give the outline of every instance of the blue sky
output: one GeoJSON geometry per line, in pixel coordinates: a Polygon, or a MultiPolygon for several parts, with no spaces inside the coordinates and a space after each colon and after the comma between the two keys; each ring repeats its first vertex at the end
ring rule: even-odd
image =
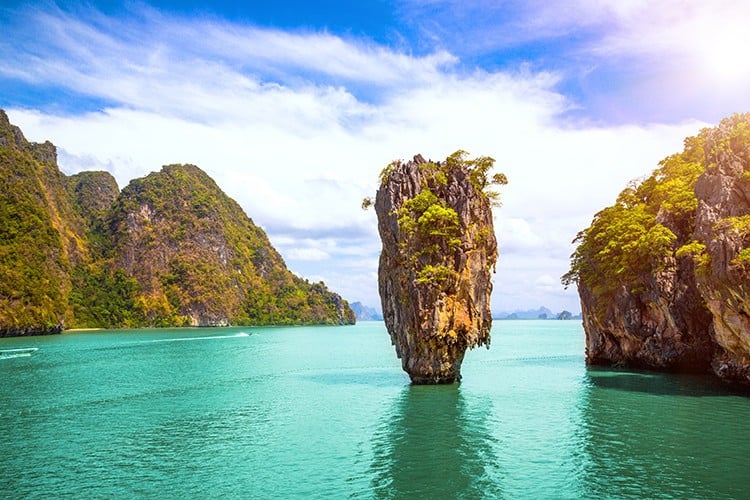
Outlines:
{"type": "Polygon", "coordinates": [[[374,213],[359,210],[360,199],[375,192],[378,171],[391,160],[420,154],[438,160],[458,149],[494,157],[509,179],[495,220],[501,255],[493,296],[493,311],[546,307],[579,311],[575,290],[562,291],[558,277],[566,271],[573,236],[632,179],[648,174],[664,156],[681,149],[682,139],[732,113],[749,111],[750,60],[745,53],[750,37],[743,20],[750,18],[750,5],[740,1],[666,0],[657,4],[640,0],[513,1],[229,2],[5,2],[0,6],[0,105],[33,141],[51,140],[58,146],[60,167],[69,174],[85,169],[106,169],[115,175],[120,186],[167,163],[190,162],[206,170],[267,232],[293,271],[314,280],[322,279],[347,298],[378,306],[376,279],[379,246],[374,213]]]}

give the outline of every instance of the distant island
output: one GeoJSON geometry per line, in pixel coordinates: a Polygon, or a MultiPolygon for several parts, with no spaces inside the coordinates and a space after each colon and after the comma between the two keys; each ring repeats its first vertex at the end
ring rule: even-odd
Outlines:
{"type": "MultiPolygon", "coordinates": [[[[579,313],[574,314],[566,310],[555,313],[547,307],[543,306],[537,309],[519,310],[511,312],[505,312],[493,313],[492,318],[494,320],[581,320],[583,316],[579,313]]],[[[358,321],[383,321],[382,313],[373,307],[364,305],[360,302],[352,302],[350,305],[355,314],[358,321]]]]}
{"type": "Polygon", "coordinates": [[[501,312],[493,314],[493,319],[502,320],[536,320],[540,319],[545,320],[579,320],[582,318],[580,313],[574,314],[566,310],[556,313],[544,306],[537,309],[522,310],[518,310],[511,312],[501,312]]]}
{"type": "Polygon", "coordinates": [[[382,313],[373,307],[367,306],[359,302],[354,302],[349,304],[354,313],[356,317],[357,321],[382,321],[383,319],[382,313]]]}
{"type": "Polygon", "coordinates": [[[327,289],[324,283],[311,283],[292,274],[261,228],[255,225],[236,202],[228,197],[205,172],[192,165],[169,165],[143,178],[134,180],[120,192],[113,176],[106,172],[84,172],[67,177],[58,169],[56,147],[49,142],[39,144],[27,141],[19,128],[11,125],[4,111],[0,111],[0,336],[57,333],[66,328],[90,328],[296,324],[354,324],[356,316],[345,299],[327,289]]]}

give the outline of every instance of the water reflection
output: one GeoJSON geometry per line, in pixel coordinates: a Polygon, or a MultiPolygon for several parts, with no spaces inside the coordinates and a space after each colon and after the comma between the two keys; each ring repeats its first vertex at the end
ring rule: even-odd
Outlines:
{"type": "Polygon", "coordinates": [[[598,388],[640,392],[652,395],[671,396],[706,397],[726,397],[730,395],[736,395],[749,396],[747,389],[737,386],[730,386],[713,377],[706,375],[682,374],[677,375],[654,372],[637,372],[617,371],[596,367],[588,369],[589,373],[588,380],[598,388]]]}
{"type": "Polygon", "coordinates": [[[581,426],[578,439],[584,452],[580,457],[582,473],[581,481],[586,497],[713,498],[731,498],[744,497],[750,489],[750,479],[746,452],[750,447],[750,405],[747,398],[738,396],[702,378],[668,375],[589,370],[581,397],[581,426]]]}
{"type": "Polygon", "coordinates": [[[490,411],[490,405],[468,404],[462,396],[459,385],[445,386],[409,386],[405,387],[380,425],[374,439],[374,459],[371,467],[373,493],[378,498],[500,498],[501,473],[494,449],[492,433],[486,428],[485,423],[490,411]]]}

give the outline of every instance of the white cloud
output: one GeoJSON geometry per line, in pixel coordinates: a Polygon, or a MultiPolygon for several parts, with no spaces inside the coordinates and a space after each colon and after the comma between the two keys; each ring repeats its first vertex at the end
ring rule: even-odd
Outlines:
{"type": "Polygon", "coordinates": [[[541,246],[544,242],[543,238],[534,233],[528,221],[520,217],[508,218],[502,216],[502,210],[495,223],[495,229],[497,233],[502,240],[499,242],[502,248],[506,251],[510,249],[519,250],[537,248],[541,246]]]}
{"type": "Polygon", "coordinates": [[[552,292],[556,291],[559,287],[560,283],[559,278],[554,278],[547,274],[545,274],[538,277],[535,281],[535,285],[538,290],[545,292],[552,292]]]}
{"type": "Polygon", "coordinates": [[[185,20],[169,17],[147,8],[124,20],[110,18],[88,11],[83,18],[54,8],[47,12],[30,8],[19,12],[35,30],[27,30],[21,22],[0,45],[6,55],[0,63],[0,73],[34,83],[48,83],[52,75],[55,84],[134,108],[193,119],[214,119],[220,113],[223,120],[275,122],[280,117],[291,130],[290,116],[296,122],[303,121],[303,128],[325,124],[328,119],[367,114],[369,109],[336,84],[325,82],[351,82],[379,87],[414,86],[433,80],[457,59],[446,51],[440,51],[420,57],[392,51],[384,47],[319,32],[297,33],[205,20],[185,20]]]}
{"type": "Polygon", "coordinates": [[[324,251],[316,248],[291,248],[284,253],[290,259],[308,261],[315,261],[326,260],[330,258],[330,255],[324,251]]]}
{"type": "Polygon", "coordinates": [[[376,275],[379,246],[374,212],[359,210],[362,197],[375,194],[379,170],[396,157],[406,159],[417,153],[439,160],[459,148],[494,157],[511,182],[503,190],[503,207],[496,212],[501,255],[493,301],[495,310],[539,306],[577,310],[577,297],[552,282],[566,271],[571,238],[633,178],[648,173],[663,156],[680,149],[683,136],[697,132],[699,124],[572,128],[556,123],[556,117],[570,105],[555,89],[556,75],[548,73],[495,73],[476,71],[462,76],[445,67],[455,60],[444,52],[421,58],[325,34],[266,31],[251,27],[164,18],[149,10],[145,25],[122,23],[107,31],[105,18],[88,22],[60,15],[44,15],[39,21],[61,40],[42,40],[53,48],[14,52],[13,61],[0,65],[0,74],[11,75],[10,66],[23,68],[26,80],[44,82],[48,71],[55,75],[47,83],[112,101],[110,108],[83,114],[52,114],[34,110],[9,109],[10,118],[33,140],[51,140],[65,150],[59,161],[66,172],[96,166],[113,172],[120,185],[169,163],[194,163],[208,172],[267,232],[292,269],[313,280],[321,278],[349,299],[378,304],[376,275]],[[382,94],[375,103],[360,96],[362,82],[381,87],[382,94]],[[287,81],[297,71],[298,81],[287,81]],[[149,24],[157,15],[160,25],[149,24]]]}

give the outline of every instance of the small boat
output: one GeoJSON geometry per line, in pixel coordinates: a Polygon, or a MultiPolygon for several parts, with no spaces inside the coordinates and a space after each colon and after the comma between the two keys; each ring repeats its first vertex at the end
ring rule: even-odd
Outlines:
{"type": "Polygon", "coordinates": [[[20,348],[18,349],[10,349],[0,350],[0,358],[8,358],[26,356],[30,356],[38,350],[38,348],[20,348]]]}

